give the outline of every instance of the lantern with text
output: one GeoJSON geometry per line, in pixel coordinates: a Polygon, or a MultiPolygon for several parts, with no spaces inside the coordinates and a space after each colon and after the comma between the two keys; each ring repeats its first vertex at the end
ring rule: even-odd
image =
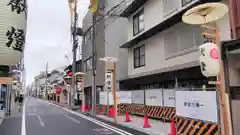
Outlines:
{"type": "Polygon", "coordinates": [[[105,75],[105,86],[107,90],[107,91],[111,91],[112,89],[112,79],[113,75],[112,71],[107,71],[105,75]]]}
{"type": "Polygon", "coordinates": [[[0,23],[1,27],[0,36],[1,39],[0,44],[0,51],[2,52],[0,55],[1,59],[0,60],[0,64],[3,65],[12,65],[17,64],[20,62],[23,51],[25,43],[26,27],[27,20],[26,19],[26,4],[25,0],[1,0],[0,4],[1,10],[0,8],[1,13],[0,16],[1,20],[0,23]]]}
{"type": "Polygon", "coordinates": [[[220,71],[219,54],[219,50],[216,44],[212,43],[206,43],[204,44],[199,47],[200,53],[200,58],[199,58],[201,70],[203,75],[207,77],[217,76],[218,75],[220,71]]]}

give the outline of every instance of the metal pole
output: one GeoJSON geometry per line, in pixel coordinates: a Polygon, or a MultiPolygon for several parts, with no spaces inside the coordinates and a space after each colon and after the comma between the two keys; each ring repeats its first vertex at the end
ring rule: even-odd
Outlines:
{"type": "Polygon", "coordinates": [[[76,82],[75,76],[76,68],[76,50],[78,45],[76,29],[77,25],[76,27],[77,21],[77,0],[75,0],[74,15],[73,33],[71,34],[73,34],[72,39],[73,37],[73,46],[72,50],[73,54],[72,72],[72,92],[70,89],[70,106],[73,107],[74,105],[74,99],[76,88],[75,82],[76,82]]]}
{"type": "Polygon", "coordinates": [[[95,112],[96,108],[95,110],[96,104],[96,50],[95,35],[96,19],[95,13],[94,15],[93,13],[92,28],[92,74],[93,72],[92,81],[92,115],[95,116],[96,114],[95,112]]]}
{"type": "Polygon", "coordinates": [[[45,72],[46,75],[45,80],[45,99],[47,99],[47,84],[48,70],[48,62],[46,63],[45,72]]]}

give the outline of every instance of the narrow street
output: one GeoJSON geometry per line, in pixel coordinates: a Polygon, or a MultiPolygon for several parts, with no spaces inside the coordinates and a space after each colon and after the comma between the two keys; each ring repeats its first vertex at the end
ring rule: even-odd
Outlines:
{"type": "Polygon", "coordinates": [[[7,119],[3,123],[0,127],[0,131],[1,135],[21,135],[36,135],[93,135],[132,135],[136,134],[141,135],[145,134],[137,131],[132,132],[132,128],[130,131],[124,131],[123,129],[117,128],[89,117],[64,109],[42,100],[33,98],[29,98],[25,106],[25,110],[23,110],[23,115],[18,114],[14,114],[7,119]]]}

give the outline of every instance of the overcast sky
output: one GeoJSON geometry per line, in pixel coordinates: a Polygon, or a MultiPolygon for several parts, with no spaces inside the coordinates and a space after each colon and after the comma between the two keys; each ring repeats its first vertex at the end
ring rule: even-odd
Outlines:
{"type": "MultiPolygon", "coordinates": [[[[25,58],[26,76],[26,80],[27,84],[31,83],[36,75],[41,71],[45,71],[45,66],[48,61],[49,64],[49,70],[60,67],[69,63],[72,61],[72,54],[71,49],[72,49],[70,33],[70,16],[68,4],[68,0],[28,0],[28,14],[27,31],[25,51],[25,58]],[[64,56],[66,51],[69,59],[68,61],[64,56]]],[[[81,20],[85,15],[88,9],[89,4],[89,0],[78,0],[79,23],[81,26],[81,20]]]]}

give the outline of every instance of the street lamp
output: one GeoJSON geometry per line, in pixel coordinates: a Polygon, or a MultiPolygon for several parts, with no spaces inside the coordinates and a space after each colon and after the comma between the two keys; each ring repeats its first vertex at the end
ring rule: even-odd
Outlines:
{"type": "Polygon", "coordinates": [[[108,72],[108,71],[112,72],[112,92],[114,103],[114,120],[116,124],[117,122],[117,104],[116,89],[116,63],[118,60],[117,58],[111,57],[101,57],[103,58],[99,58],[99,60],[105,62],[107,64],[108,64],[105,68],[106,71],[108,72]]]}
{"type": "MultiPolygon", "coordinates": [[[[202,33],[202,34],[207,41],[211,41],[215,43],[218,48],[219,51],[220,49],[220,29],[217,24],[216,21],[224,16],[228,13],[228,6],[222,3],[205,3],[207,4],[202,4],[191,9],[187,11],[186,11],[182,17],[182,21],[188,24],[192,24],[199,25],[204,28],[205,28],[206,31],[202,33]]],[[[224,135],[230,135],[231,133],[231,122],[229,116],[228,106],[227,101],[229,104],[229,101],[226,91],[224,76],[224,67],[221,58],[219,58],[220,70],[220,71],[217,76],[217,78],[216,87],[219,88],[220,94],[220,98],[221,112],[223,120],[224,130],[224,135]]]]}

